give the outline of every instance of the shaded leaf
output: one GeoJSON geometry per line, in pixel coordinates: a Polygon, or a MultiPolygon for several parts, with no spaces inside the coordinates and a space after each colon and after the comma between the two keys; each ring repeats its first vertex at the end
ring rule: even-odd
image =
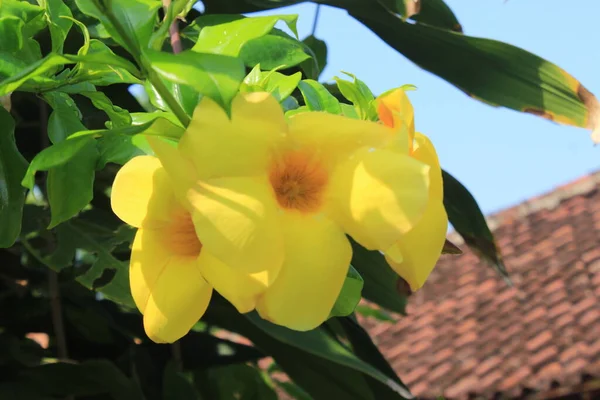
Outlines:
{"type": "Polygon", "coordinates": [[[501,276],[510,284],[510,280],[499,250],[482,212],[473,196],[462,184],[446,171],[442,171],[444,187],[444,204],[450,222],[458,234],[464,239],[466,244],[483,259],[492,265],[501,276]]]}
{"type": "Polygon", "coordinates": [[[377,120],[378,118],[377,113],[375,108],[371,106],[371,105],[375,98],[371,91],[365,83],[352,74],[344,72],[347,75],[354,79],[352,82],[335,77],[334,78],[337,84],[337,86],[343,96],[353,104],[360,119],[373,120],[377,120]]]}
{"type": "Polygon", "coordinates": [[[316,81],[308,79],[299,82],[298,87],[300,89],[306,105],[310,111],[325,111],[334,114],[340,114],[341,112],[340,103],[323,85],[316,81]]]}
{"type": "Polygon", "coordinates": [[[383,373],[373,366],[364,362],[358,358],[344,346],[320,328],[305,332],[301,332],[293,331],[271,323],[260,318],[255,312],[243,315],[247,318],[256,326],[273,338],[307,352],[351,369],[374,379],[385,385],[394,392],[401,395],[406,398],[412,398],[412,395],[401,385],[391,380],[383,373]]]}
{"type": "Polygon", "coordinates": [[[37,154],[31,162],[21,183],[25,188],[33,189],[34,183],[34,176],[37,171],[46,171],[50,169],[64,164],[74,157],[86,147],[94,139],[90,136],[85,136],[83,137],[78,137],[73,139],[65,140],[47,148],[37,154]]]}
{"type": "Polygon", "coordinates": [[[111,253],[116,246],[131,239],[131,228],[125,226],[116,231],[85,219],[85,212],[82,218],[77,218],[57,226],[57,234],[59,246],[60,258],[57,253],[52,255],[53,259],[68,260],[72,262],[76,249],[82,249],[89,253],[94,255],[95,259],[91,267],[76,278],[79,283],[91,290],[99,291],[107,298],[120,304],[133,308],[135,307],[129,288],[129,279],[128,262],[119,260],[111,253]],[[99,280],[107,271],[111,279],[107,281],[99,280]]]}
{"type": "Polygon", "coordinates": [[[311,35],[304,39],[303,42],[312,52],[312,59],[304,61],[301,66],[308,78],[317,80],[318,78],[325,68],[327,64],[327,56],[328,52],[326,42],[311,35]]]}
{"type": "Polygon", "coordinates": [[[360,359],[375,367],[402,388],[401,393],[391,391],[388,386],[381,385],[379,381],[367,380],[372,389],[377,399],[390,398],[396,393],[400,394],[403,398],[410,399],[414,397],[406,386],[400,379],[374,343],[369,335],[358,323],[354,317],[347,317],[338,319],[347,337],[350,342],[355,353],[360,359]]]}
{"type": "Polygon", "coordinates": [[[112,126],[116,128],[130,125],[132,121],[131,117],[128,111],[114,105],[110,99],[103,92],[95,91],[83,91],[78,93],[86,97],[91,100],[92,104],[97,108],[105,112],[112,122],[112,126]]]}
{"type": "MultiPolygon", "coordinates": [[[[67,220],[75,215],[85,207],[93,199],[93,185],[95,174],[95,168],[98,155],[95,142],[90,140],[75,151],[64,162],[48,168],[48,175],[46,184],[48,199],[51,210],[51,220],[49,229],[67,220]]],[[[53,109],[48,122],[48,135],[53,143],[67,142],[67,137],[76,132],[87,129],[80,121],[81,113],[69,95],[57,92],[47,93],[45,97],[53,109]]],[[[43,153],[38,154],[32,163],[43,153]]],[[[74,146],[78,145],[70,143],[74,146]]]]}
{"type": "Polygon", "coordinates": [[[27,162],[17,149],[15,141],[14,132],[15,124],[10,114],[2,107],[0,107],[0,219],[2,227],[0,230],[0,248],[10,247],[14,242],[18,236],[21,230],[21,224],[25,194],[25,190],[21,187],[20,183],[24,176],[27,169],[27,162]]]}
{"type": "Polygon", "coordinates": [[[391,268],[387,263],[383,254],[378,251],[371,251],[366,249],[349,237],[353,251],[351,265],[360,273],[364,280],[363,297],[389,310],[403,314],[405,314],[405,309],[407,297],[398,292],[397,288],[399,277],[391,268]]]}
{"type": "Polygon", "coordinates": [[[163,399],[190,400],[198,400],[199,397],[192,383],[186,378],[184,374],[178,371],[173,362],[169,362],[164,370],[163,381],[163,399]]]}
{"type": "Polygon", "coordinates": [[[210,399],[229,400],[244,399],[277,400],[278,397],[272,387],[268,385],[259,369],[255,367],[245,364],[238,364],[208,369],[206,373],[206,378],[201,383],[203,390],[202,392],[205,398],[210,399]]]}
{"type": "Polygon", "coordinates": [[[141,394],[137,390],[134,383],[128,378],[113,364],[105,360],[84,361],[82,364],[60,363],[47,364],[32,368],[23,373],[22,383],[36,388],[37,393],[53,397],[78,396],[109,395],[112,400],[142,400],[141,394]]]}
{"type": "MultiPolygon", "coordinates": [[[[359,400],[375,400],[365,380],[364,375],[352,368],[328,359],[322,355],[305,351],[306,342],[296,344],[288,343],[270,335],[252,323],[244,316],[240,314],[230,305],[220,298],[218,302],[214,301],[203,319],[234,332],[238,332],[248,338],[258,347],[273,357],[291,379],[298,384],[316,400],[338,399],[359,400]]],[[[291,331],[281,328],[285,332],[292,332],[298,337],[315,332],[337,349],[343,347],[321,329],[304,333],[291,331]]],[[[330,348],[327,353],[334,351],[330,348]]]]}

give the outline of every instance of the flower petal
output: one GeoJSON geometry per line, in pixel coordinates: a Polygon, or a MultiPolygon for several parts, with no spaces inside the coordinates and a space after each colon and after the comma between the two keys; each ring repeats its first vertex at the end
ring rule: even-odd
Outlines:
{"type": "Polygon", "coordinates": [[[182,157],[177,147],[177,143],[171,140],[154,136],[148,136],[147,139],[156,155],[159,159],[168,176],[175,195],[184,208],[190,210],[191,208],[188,203],[186,197],[187,190],[196,182],[197,176],[194,167],[190,161],[182,157]]]}
{"type": "Polygon", "coordinates": [[[381,96],[377,99],[377,109],[379,118],[385,125],[396,129],[407,128],[409,135],[409,143],[411,143],[414,136],[415,129],[414,120],[414,109],[404,89],[398,88],[387,93],[381,96]]]}
{"type": "Polygon", "coordinates": [[[179,148],[182,154],[192,162],[196,169],[198,176],[204,179],[215,177],[242,176],[252,175],[265,170],[269,162],[272,149],[284,139],[287,128],[281,105],[269,94],[260,92],[240,94],[233,100],[230,120],[222,108],[208,97],[204,97],[196,109],[191,123],[180,141],[179,148]]]}
{"type": "Polygon", "coordinates": [[[424,135],[417,132],[415,136],[415,145],[413,149],[412,156],[416,159],[430,166],[430,171],[429,175],[430,181],[430,196],[437,199],[443,199],[443,184],[441,168],[436,151],[431,141],[424,135]]]}
{"type": "Polygon", "coordinates": [[[123,166],[116,175],[111,192],[111,206],[116,215],[125,222],[135,227],[140,227],[145,219],[164,219],[169,215],[171,210],[179,206],[172,192],[170,181],[158,158],[151,156],[139,156],[132,159],[123,166]]]}
{"type": "Polygon", "coordinates": [[[391,267],[405,280],[408,282],[413,292],[422,287],[435,265],[441,254],[446,235],[448,223],[448,219],[441,199],[432,199],[426,210],[422,218],[416,226],[402,237],[393,247],[390,252],[394,253],[399,251],[402,256],[401,260],[386,254],[386,258],[391,267]]]}
{"type": "Polygon", "coordinates": [[[262,317],[275,323],[295,330],[304,331],[315,328],[326,320],[342,288],[352,255],[351,247],[343,231],[335,223],[323,216],[312,216],[288,211],[283,219],[283,227],[285,242],[285,260],[281,272],[274,283],[259,301],[257,309],[262,317]]]}
{"type": "Polygon", "coordinates": [[[149,338],[158,343],[172,343],[188,333],[191,328],[201,317],[207,309],[212,293],[212,288],[203,278],[198,267],[198,259],[194,257],[177,257],[171,259],[164,267],[152,288],[144,313],[144,327],[149,338]]]}
{"type": "Polygon", "coordinates": [[[429,166],[412,158],[390,150],[362,148],[351,159],[338,166],[332,177],[328,193],[328,213],[356,240],[365,247],[372,250],[386,250],[417,223],[425,210],[428,200],[429,166]]]}
{"type": "MultiPolygon", "coordinates": [[[[358,120],[322,112],[308,112],[296,114],[289,118],[289,137],[296,146],[310,149],[324,158],[334,161],[343,160],[361,147],[379,147],[394,140],[394,131],[388,127],[369,121],[358,120]]],[[[408,145],[404,151],[408,153],[408,145]]]]}
{"type": "Polygon", "coordinates": [[[199,263],[201,273],[210,285],[233,305],[241,313],[246,313],[252,311],[256,305],[257,297],[265,291],[268,281],[268,273],[247,274],[242,271],[231,267],[223,263],[211,254],[204,248],[200,254],[199,263]]]}
{"type": "Polygon", "coordinates": [[[192,216],[197,235],[204,247],[225,264],[246,274],[265,274],[266,285],[270,285],[276,277],[283,261],[283,244],[279,219],[279,210],[271,187],[266,177],[239,177],[214,179],[207,182],[198,182],[188,193],[188,198],[194,209],[192,216]]]}

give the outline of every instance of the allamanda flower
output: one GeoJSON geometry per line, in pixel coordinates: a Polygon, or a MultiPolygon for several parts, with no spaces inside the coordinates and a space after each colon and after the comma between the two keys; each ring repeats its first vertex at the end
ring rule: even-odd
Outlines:
{"type": "Polygon", "coordinates": [[[206,252],[202,251],[202,246],[196,235],[189,211],[175,195],[171,181],[157,157],[149,156],[140,156],[132,159],[121,168],[116,177],[112,188],[111,201],[114,212],[123,220],[138,229],[132,247],[130,266],[130,283],[132,295],[136,305],[144,316],[144,326],[147,334],[154,342],[173,342],[186,334],[205,312],[212,294],[212,288],[202,276],[199,265],[213,265],[209,268],[228,268],[206,252]]]}
{"type": "MultiPolygon", "coordinates": [[[[427,207],[429,194],[429,166],[410,155],[406,133],[396,133],[394,129],[374,122],[360,121],[322,112],[299,113],[286,120],[278,102],[267,93],[239,94],[233,101],[230,118],[212,99],[204,98],[196,109],[190,125],[176,148],[161,140],[152,140],[152,146],[173,182],[175,195],[187,209],[202,247],[197,264],[198,274],[243,313],[255,308],[263,318],[296,330],[309,330],[321,324],[327,317],[342,287],[351,257],[351,247],[345,234],[350,235],[367,248],[386,250],[417,225],[427,207]],[[221,262],[201,262],[203,257],[221,262]]],[[[179,292],[173,280],[173,292],[179,292]]],[[[169,264],[166,268],[179,268],[169,264]]]]}
{"type": "Polygon", "coordinates": [[[381,121],[387,126],[398,128],[404,126],[408,130],[409,150],[410,156],[430,166],[429,173],[430,186],[428,202],[423,216],[416,225],[391,247],[385,251],[387,261],[398,274],[407,281],[413,292],[422,287],[440,257],[445,240],[448,223],[448,219],[443,203],[443,186],[441,169],[436,151],[431,142],[425,135],[414,131],[414,115],[412,106],[404,90],[396,89],[378,98],[378,113],[381,121]]]}

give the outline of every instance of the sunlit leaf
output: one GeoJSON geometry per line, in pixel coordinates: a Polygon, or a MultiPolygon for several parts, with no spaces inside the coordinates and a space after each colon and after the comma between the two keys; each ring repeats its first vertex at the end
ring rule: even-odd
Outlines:
{"type": "Polygon", "coordinates": [[[194,22],[195,30],[199,32],[196,43],[192,49],[194,51],[204,53],[209,53],[233,56],[238,56],[243,46],[250,40],[262,37],[270,32],[278,21],[284,21],[297,37],[296,25],[297,15],[289,15],[264,16],[248,18],[242,16],[230,15],[210,15],[197,18],[194,22]]]}
{"type": "Polygon", "coordinates": [[[190,51],[186,51],[176,55],[164,52],[148,51],[148,57],[151,62],[152,69],[165,79],[173,82],[191,86],[200,93],[212,99],[224,108],[228,108],[233,98],[236,94],[245,74],[243,63],[238,58],[214,54],[207,54],[190,51]]]}
{"type": "Polygon", "coordinates": [[[147,48],[153,28],[157,18],[156,14],[162,3],[158,0],[121,0],[117,1],[97,0],[75,0],[76,4],[82,12],[99,20],[111,37],[114,40],[132,54],[138,56],[143,49],[147,48]],[[121,26],[114,25],[117,23],[121,26]]]}
{"type": "Polygon", "coordinates": [[[247,66],[252,67],[260,63],[264,69],[268,70],[279,67],[289,68],[297,65],[312,57],[305,52],[305,46],[294,38],[277,35],[266,35],[249,41],[242,47],[239,55],[244,61],[247,66]]]}
{"type": "Polygon", "coordinates": [[[360,274],[351,266],[350,266],[349,270],[340,293],[337,298],[333,308],[330,313],[330,317],[343,317],[352,314],[361,299],[361,294],[364,282],[360,274]]]}

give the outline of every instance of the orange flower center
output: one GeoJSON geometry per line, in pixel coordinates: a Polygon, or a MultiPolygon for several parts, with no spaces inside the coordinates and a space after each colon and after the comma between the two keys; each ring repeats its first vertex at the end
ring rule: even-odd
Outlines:
{"type": "Polygon", "coordinates": [[[288,152],[284,156],[277,160],[271,165],[269,178],[279,204],[282,208],[298,210],[304,212],[313,212],[319,209],[322,203],[324,191],[328,181],[328,177],[327,172],[320,163],[308,154],[300,152],[288,152]]]}
{"type": "Polygon", "coordinates": [[[181,213],[173,218],[166,228],[164,234],[167,247],[175,254],[182,256],[198,256],[201,250],[202,245],[197,236],[195,230],[190,213],[181,213]]]}

